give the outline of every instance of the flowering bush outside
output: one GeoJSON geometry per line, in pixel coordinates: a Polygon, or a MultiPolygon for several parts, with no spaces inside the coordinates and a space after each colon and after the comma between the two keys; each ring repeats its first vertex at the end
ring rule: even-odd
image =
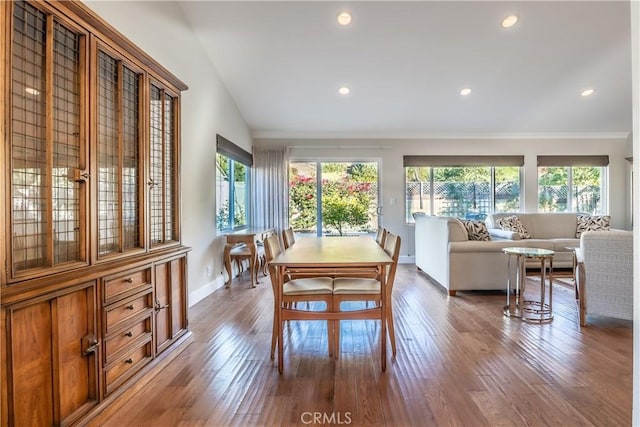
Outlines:
{"type": "MultiPolygon", "coordinates": [[[[363,182],[352,182],[347,176],[337,180],[322,180],[322,215],[324,226],[330,231],[335,231],[342,235],[347,231],[365,231],[371,217],[371,183],[363,182]]],[[[311,177],[300,175],[294,175],[290,182],[290,219],[292,227],[298,231],[314,231],[317,223],[316,211],[317,207],[316,180],[311,177]]]]}
{"type": "Polygon", "coordinates": [[[316,213],[317,198],[316,193],[316,186],[315,179],[311,177],[299,175],[295,175],[290,182],[289,199],[290,224],[294,230],[301,231],[314,231],[317,222],[316,213]]]}

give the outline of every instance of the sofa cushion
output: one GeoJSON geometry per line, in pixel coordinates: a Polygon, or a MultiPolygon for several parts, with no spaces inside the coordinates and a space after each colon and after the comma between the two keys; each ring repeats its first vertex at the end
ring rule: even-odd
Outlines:
{"type": "Polygon", "coordinates": [[[557,252],[571,252],[572,248],[578,247],[580,243],[579,239],[571,238],[560,238],[556,239],[548,239],[553,243],[554,247],[553,250],[557,252]]]}
{"type": "Polygon", "coordinates": [[[531,236],[525,227],[521,222],[517,215],[512,216],[504,217],[497,220],[497,224],[502,230],[506,230],[513,231],[518,233],[522,239],[527,239],[531,238],[531,236]]]}
{"type": "Polygon", "coordinates": [[[465,228],[467,232],[468,240],[481,241],[490,241],[491,237],[487,229],[486,225],[483,221],[473,220],[466,220],[460,219],[465,228]]]}
{"type": "Polygon", "coordinates": [[[606,231],[610,229],[610,216],[606,215],[598,216],[585,215],[581,214],[577,216],[577,221],[576,238],[580,238],[582,232],[589,231],[606,231]]]}
{"type": "Polygon", "coordinates": [[[576,229],[576,213],[558,212],[522,213],[514,212],[512,213],[494,213],[487,216],[486,222],[489,230],[499,228],[497,221],[501,218],[516,215],[532,237],[533,238],[549,239],[558,238],[571,238],[575,237],[576,229]]]}

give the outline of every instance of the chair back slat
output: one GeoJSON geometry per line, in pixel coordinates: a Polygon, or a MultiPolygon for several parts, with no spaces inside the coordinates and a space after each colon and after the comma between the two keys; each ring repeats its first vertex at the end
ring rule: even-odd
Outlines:
{"type": "Polygon", "coordinates": [[[290,227],[284,230],[283,229],[282,236],[283,242],[285,249],[287,249],[292,245],[295,243],[294,230],[290,227]]]}
{"type": "Polygon", "coordinates": [[[387,270],[387,275],[386,282],[389,286],[389,287],[393,286],[393,282],[394,282],[401,244],[401,238],[393,233],[387,232],[386,233],[384,248],[385,252],[392,258],[393,264],[387,270]]]}
{"type": "MultiPolygon", "coordinates": [[[[283,252],[282,251],[278,237],[274,234],[265,239],[264,244],[265,248],[265,252],[266,262],[269,263],[279,255],[283,252]]],[[[273,281],[275,275],[275,267],[269,265],[269,271],[273,281]]]]}
{"type": "Polygon", "coordinates": [[[376,239],[375,239],[378,244],[382,247],[384,248],[387,231],[382,227],[379,226],[377,232],[376,239]]]}

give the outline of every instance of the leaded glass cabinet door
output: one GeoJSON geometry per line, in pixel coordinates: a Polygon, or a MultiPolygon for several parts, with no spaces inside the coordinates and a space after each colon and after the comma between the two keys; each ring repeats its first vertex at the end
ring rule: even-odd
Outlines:
{"type": "Polygon", "coordinates": [[[97,52],[97,115],[96,119],[97,159],[97,258],[129,252],[144,248],[141,213],[142,201],[141,187],[142,181],[142,161],[141,102],[143,98],[141,93],[143,74],[108,50],[104,46],[97,52]]]}
{"type": "Polygon", "coordinates": [[[179,242],[178,195],[178,167],[179,163],[178,154],[178,119],[179,97],[173,92],[153,82],[150,86],[150,146],[149,150],[150,162],[149,192],[150,206],[150,240],[152,248],[168,244],[179,242]]]}
{"type": "Polygon", "coordinates": [[[72,25],[29,3],[16,1],[13,5],[10,118],[10,211],[11,233],[9,254],[11,277],[26,277],[51,268],[60,269],[71,268],[87,262],[86,221],[88,180],[85,107],[87,88],[86,75],[87,35],[72,25]]]}

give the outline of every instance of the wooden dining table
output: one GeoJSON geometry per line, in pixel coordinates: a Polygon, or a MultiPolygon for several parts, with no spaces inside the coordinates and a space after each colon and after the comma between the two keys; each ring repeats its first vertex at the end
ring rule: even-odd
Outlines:
{"type": "Polygon", "coordinates": [[[283,373],[283,326],[285,320],[323,320],[336,321],[355,318],[358,314],[351,311],[340,311],[338,307],[332,311],[309,311],[293,310],[282,305],[283,278],[287,275],[311,275],[337,277],[344,276],[366,276],[377,275],[381,284],[381,305],[373,310],[362,310],[362,319],[376,318],[381,320],[380,334],[381,370],[386,371],[386,307],[390,302],[386,287],[386,272],[393,261],[374,239],[365,236],[347,237],[323,237],[298,239],[294,244],[272,260],[270,264],[277,267],[275,294],[278,346],[278,372],[283,373]],[[375,317],[371,317],[371,313],[375,313],[375,317]]]}

